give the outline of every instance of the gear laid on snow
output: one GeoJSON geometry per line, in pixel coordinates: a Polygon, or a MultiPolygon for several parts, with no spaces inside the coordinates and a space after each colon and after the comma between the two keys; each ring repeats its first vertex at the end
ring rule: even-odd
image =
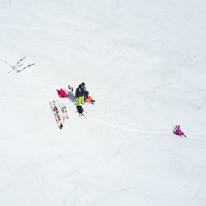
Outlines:
{"type": "Polygon", "coordinates": [[[87,117],[83,114],[84,110],[82,106],[80,105],[81,106],[76,106],[77,110],[77,112],[78,112],[80,116],[84,116],[85,118],[87,117]]]}
{"type": "Polygon", "coordinates": [[[20,71],[16,69],[20,67],[24,64],[22,62],[25,58],[26,60],[26,56],[22,58],[13,66],[6,61],[4,62],[7,64],[13,69],[8,72],[9,73],[10,73],[14,71],[18,71],[16,72],[20,71]],[[21,65],[21,63],[22,63],[22,64],[21,65]]]}
{"type": "Polygon", "coordinates": [[[17,71],[18,72],[16,73],[21,72],[27,68],[35,65],[35,63],[31,63],[33,64],[29,64],[23,68],[15,71],[17,71]]]}
{"type": "Polygon", "coordinates": [[[21,66],[22,65],[24,64],[20,64],[26,57],[26,56],[22,58],[13,66],[11,65],[6,61],[4,62],[9,65],[13,70],[11,70],[10,72],[7,73],[9,73],[12,71],[13,71],[17,68],[21,66]]]}
{"type": "Polygon", "coordinates": [[[64,122],[66,120],[64,119],[69,119],[68,113],[67,112],[66,105],[62,103],[61,103],[58,101],[57,100],[60,110],[61,108],[62,118],[64,122]]]}
{"type": "Polygon", "coordinates": [[[63,124],[62,124],[60,116],[59,111],[56,105],[55,101],[51,102],[49,102],[51,109],[55,117],[55,119],[59,128],[62,129],[63,128],[63,124]]]}
{"type": "Polygon", "coordinates": [[[80,115],[83,114],[84,110],[82,106],[78,106],[76,107],[78,112],[80,115]]]}
{"type": "Polygon", "coordinates": [[[13,69],[7,73],[9,73],[13,71],[16,71],[17,73],[21,72],[27,68],[35,65],[35,63],[29,64],[26,66],[22,68],[21,68],[20,68],[22,65],[23,65],[22,61],[26,58],[26,56],[22,58],[13,66],[6,61],[4,62],[7,64],[13,69]],[[19,68],[19,69],[16,68],[19,68]]]}

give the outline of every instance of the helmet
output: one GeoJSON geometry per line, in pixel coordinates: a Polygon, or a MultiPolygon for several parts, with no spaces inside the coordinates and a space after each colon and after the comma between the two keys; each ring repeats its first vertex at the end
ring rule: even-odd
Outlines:
{"type": "Polygon", "coordinates": [[[83,82],[80,84],[83,86],[85,86],[85,83],[83,82]]]}

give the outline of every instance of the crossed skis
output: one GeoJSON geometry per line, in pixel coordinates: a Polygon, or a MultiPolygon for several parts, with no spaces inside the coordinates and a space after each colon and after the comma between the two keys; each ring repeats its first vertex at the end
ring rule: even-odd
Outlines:
{"type": "Polygon", "coordinates": [[[26,59],[26,56],[25,56],[22,58],[13,66],[6,61],[4,62],[7,64],[13,69],[8,72],[9,73],[10,73],[14,71],[16,71],[18,73],[26,69],[27,68],[35,65],[35,63],[29,64],[26,66],[22,68],[19,67],[21,67],[23,65],[22,61],[26,59]],[[21,68],[19,69],[17,68],[21,68]]]}

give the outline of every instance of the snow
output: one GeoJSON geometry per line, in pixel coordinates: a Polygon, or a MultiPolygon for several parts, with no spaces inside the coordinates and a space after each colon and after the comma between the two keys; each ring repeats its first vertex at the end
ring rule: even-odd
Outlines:
{"type": "Polygon", "coordinates": [[[0,106],[1,110],[0,145],[0,206],[18,205],[25,206],[76,206],[137,206],[206,206],[206,200],[206,93],[205,80],[206,52],[206,3],[202,0],[166,0],[149,1],[135,0],[95,0],[91,1],[75,0],[33,0],[1,0],[0,5],[0,106]],[[68,84],[76,88],[81,82],[85,82],[90,94],[96,101],[95,105],[84,104],[86,118],[78,116],[73,102],[66,99],[62,100],[67,106],[70,119],[65,122],[62,131],[58,128],[48,102],[58,99],[56,89],[64,88],[68,90],[68,84]],[[35,63],[37,64],[19,73],[14,72],[8,73],[11,69],[5,62],[6,61],[13,65],[25,55],[24,65],[35,63]],[[180,124],[187,138],[176,137],[171,131],[176,124],[180,124]]]}

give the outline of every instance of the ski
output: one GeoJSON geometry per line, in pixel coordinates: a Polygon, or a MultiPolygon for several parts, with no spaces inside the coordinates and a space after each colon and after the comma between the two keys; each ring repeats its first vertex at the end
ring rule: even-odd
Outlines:
{"type": "Polygon", "coordinates": [[[13,69],[13,66],[6,61],[4,62],[7,64],[13,69]]]}
{"type": "MultiPolygon", "coordinates": [[[[26,57],[26,56],[22,58],[13,66],[6,61],[4,62],[7,64],[14,70],[18,67],[19,67],[19,65],[26,57]]],[[[21,65],[23,65],[22,63],[21,65]]]]}
{"type": "Polygon", "coordinates": [[[22,66],[24,64],[22,64],[18,65],[15,69],[9,71],[8,73],[10,73],[14,71],[16,71],[14,70],[22,66]]]}
{"type": "Polygon", "coordinates": [[[66,118],[65,113],[63,107],[59,102],[60,101],[57,101],[62,114],[62,118],[64,122],[66,118]]]}
{"type": "Polygon", "coordinates": [[[57,101],[59,106],[61,110],[63,122],[64,121],[67,119],[69,119],[69,118],[66,107],[64,104],[60,104],[59,101],[57,101]]]}
{"type": "Polygon", "coordinates": [[[26,56],[22,58],[15,64],[17,65],[13,66],[14,70],[26,57],[26,56]]]}
{"type": "Polygon", "coordinates": [[[49,102],[51,109],[55,117],[55,119],[59,128],[62,129],[63,127],[63,126],[59,113],[59,111],[56,105],[55,101],[51,102],[49,102]]]}
{"type": "Polygon", "coordinates": [[[31,63],[33,64],[30,64],[19,70],[18,69],[16,70],[17,72],[18,73],[26,69],[27,68],[35,65],[35,63],[31,63]]]}
{"type": "Polygon", "coordinates": [[[66,106],[64,106],[64,110],[66,117],[66,119],[70,119],[69,118],[67,111],[66,106]]]}

